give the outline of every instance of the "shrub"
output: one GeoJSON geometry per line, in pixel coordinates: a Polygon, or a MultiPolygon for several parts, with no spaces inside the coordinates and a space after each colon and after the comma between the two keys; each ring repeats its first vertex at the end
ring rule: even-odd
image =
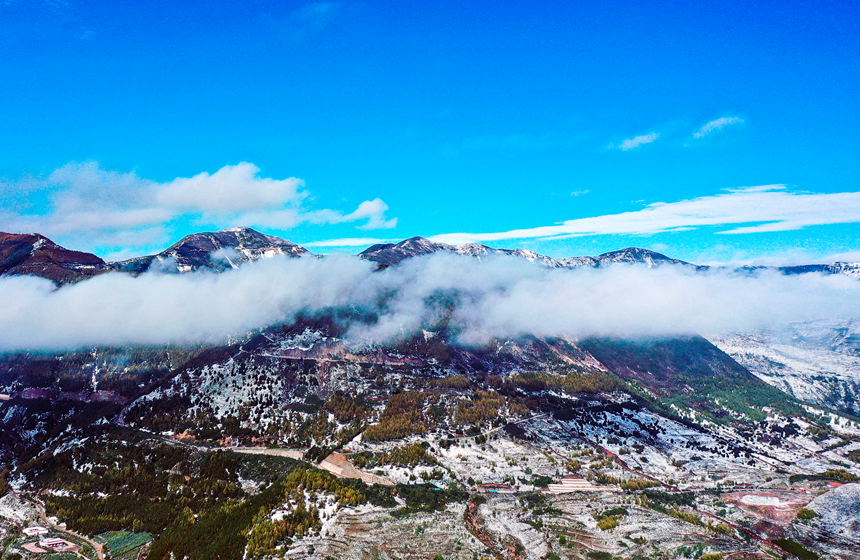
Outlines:
{"type": "Polygon", "coordinates": [[[618,517],[614,516],[608,516],[598,521],[598,526],[601,530],[606,531],[616,528],[618,525],[618,517]]]}

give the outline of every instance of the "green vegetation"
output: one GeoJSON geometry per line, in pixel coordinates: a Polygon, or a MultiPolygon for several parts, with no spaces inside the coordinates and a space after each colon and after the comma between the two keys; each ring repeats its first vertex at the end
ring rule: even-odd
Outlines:
{"type": "Polygon", "coordinates": [[[830,469],[819,475],[807,475],[799,474],[789,476],[789,483],[793,484],[804,481],[828,480],[845,483],[857,482],[859,478],[855,475],[843,469],[830,469]]]}
{"type": "Polygon", "coordinates": [[[572,394],[609,392],[619,389],[621,385],[616,377],[601,371],[584,372],[578,371],[572,371],[564,375],[542,372],[528,372],[512,375],[509,380],[518,386],[531,391],[540,391],[548,389],[552,389],[572,394]]]}
{"type": "Polygon", "coordinates": [[[818,554],[805,548],[801,544],[789,539],[773,539],[772,542],[787,552],[794,555],[802,560],[818,560],[819,556],[818,554]]]}
{"type": "Polygon", "coordinates": [[[459,389],[468,389],[471,385],[471,381],[464,375],[458,374],[456,375],[451,375],[440,379],[434,380],[434,384],[439,387],[459,389]]]}
{"type": "Polygon", "coordinates": [[[306,503],[305,492],[332,494],[340,506],[353,506],[365,501],[365,497],[357,490],[344,484],[340,480],[318,470],[305,467],[301,467],[293,471],[276,485],[282,492],[280,501],[297,505],[280,520],[272,521],[269,516],[271,504],[262,505],[251,523],[253,528],[250,532],[247,549],[249,558],[261,558],[272,553],[276,546],[292,538],[318,531],[322,527],[318,509],[314,505],[306,503]]]}
{"type": "Polygon", "coordinates": [[[619,484],[622,489],[629,492],[641,491],[649,488],[658,487],[661,485],[659,482],[646,479],[630,479],[620,482],[619,484]]]}
{"type": "Polygon", "coordinates": [[[68,489],[72,496],[44,496],[48,513],[66,521],[73,530],[86,534],[99,534],[114,559],[125,558],[155,534],[148,556],[148,560],[165,560],[172,557],[193,560],[224,560],[241,557],[247,545],[250,557],[257,557],[286,539],[318,530],[320,521],[315,504],[305,502],[305,495],[326,494],[343,506],[369,502],[384,507],[396,505],[390,488],[378,485],[370,487],[358,480],[338,479],[328,473],[287,458],[239,454],[230,452],[198,452],[182,446],[166,444],[156,439],[124,438],[129,435],[120,431],[92,441],[86,446],[43,457],[31,464],[29,474],[42,480],[45,486],[68,489]],[[260,492],[248,495],[239,484],[239,476],[263,481],[260,492]],[[285,504],[294,504],[281,521],[272,522],[267,513],[285,504]],[[81,472],[71,467],[75,464],[92,464],[88,472],[81,472]]]}
{"type": "Polygon", "coordinates": [[[162,560],[186,557],[190,560],[227,559],[241,557],[247,543],[250,557],[259,557],[286,538],[305,534],[319,529],[319,514],[315,507],[305,503],[305,492],[331,494],[340,505],[355,505],[366,501],[390,507],[394,502],[388,489],[375,488],[365,494],[366,485],[356,480],[337,479],[329,473],[305,465],[297,467],[287,475],[257,494],[247,497],[244,501],[232,500],[215,508],[202,511],[195,517],[191,510],[186,510],[153,543],[147,560],[162,560]],[[267,521],[265,513],[285,503],[295,503],[296,507],[280,522],[267,521]]]}
{"type": "Polygon", "coordinates": [[[399,509],[392,514],[396,516],[404,516],[412,513],[441,511],[446,509],[449,502],[465,502],[470,498],[467,491],[448,489],[440,489],[430,484],[421,484],[419,485],[397,485],[396,494],[406,502],[406,506],[399,509]]]}
{"type": "Polygon", "coordinates": [[[629,513],[627,509],[623,507],[616,507],[602,511],[602,512],[593,514],[593,516],[598,523],[598,526],[601,530],[606,531],[616,528],[620,519],[629,513]]]}
{"type": "Polygon", "coordinates": [[[538,492],[532,492],[530,493],[522,494],[519,498],[520,504],[527,509],[531,509],[533,514],[537,516],[544,515],[557,516],[562,514],[561,510],[555,507],[546,495],[538,492]]]}
{"type": "Polygon", "coordinates": [[[424,421],[422,411],[425,397],[419,393],[408,391],[395,394],[390,397],[377,423],[370,426],[363,432],[363,439],[367,441],[385,441],[399,439],[415,434],[422,434],[427,432],[427,427],[424,421]]]}
{"type": "Polygon", "coordinates": [[[505,398],[494,391],[489,391],[477,390],[469,399],[460,401],[454,413],[453,421],[456,426],[482,425],[491,420],[498,418],[505,407],[505,398]]]}
{"type": "Polygon", "coordinates": [[[798,510],[796,517],[797,520],[809,520],[818,517],[818,514],[813,510],[806,508],[802,508],[798,510]]]}
{"type": "Polygon", "coordinates": [[[714,421],[725,423],[736,419],[732,413],[741,415],[749,421],[762,421],[767,416],[762,407],[771,407],[787,416],[805,417],[806,413],[798,401],[755,377],[704,338],[694,336],[636,341],[616,339],[590,339],[582,341],[579,346],[590,353],[628,384],[628,388],[645,400],[654,411],[676,417],[679,410],[693,409],[714,421]]]}
{"type": "Polygon", "coordinates": [[[368,413],[368,408],[360,404],[346,396],[335,394],[323,405],[322,410],[332,413],[337,421],[342,424],[346,424],[364,420],[368,413]]]}
{"type": "Polygon", "coordinates": [[[354,465],[360,468],[370,468],[382,465],[388,465],[409,467],[413,467],[419,465],[434,465],[438,463],[435,457],[427,451],[425,447],[417,443],[411,445],[396,447],[389,451],[380,453],[362,452],[354,454],[351,458],[354,465]]]}
{"type": "Polygon", "coordinates": [[[692,506],[695,499],[695,494],[692,492],[684,492],[670,493],[659,491],[649,490],[644,493],[648,500],[661,503],[666,505],[677,506],[692,506]]]}
{"type": "Polygon", "coordinates": [[[614,516],[610,516],[602,519],[598,522],[598,526],[601,530],[606,531],[616,528],[618,525],[618,517],[614,516]]]}
{"type": "Polygon", "coordinates": [[[148,533],[135,533],[127,531],[113,531],[99,534],[94,540],[105,545],[105,550],[110,554],[110,558],[114,560],[137,560],[139,548],[152,541],[153,537],[148,533]]]}

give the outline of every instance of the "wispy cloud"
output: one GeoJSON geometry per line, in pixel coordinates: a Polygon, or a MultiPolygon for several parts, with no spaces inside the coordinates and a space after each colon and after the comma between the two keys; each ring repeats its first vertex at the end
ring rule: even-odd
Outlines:
{"type": "Polygon", "coordinates": [[[732,126],[744,123],[744,119],[737,117],[723,117],[711,121],[703,125],[698,131],[693,134],[693,137],[699,139],[704,137],[716,131],[718,131],[728,126],[732,126]]]}
{"type": "Polygon", "coordinates": [[[660,134],[655,132],[649,133],[649,134],[637,136],[623,140],[619,145],[611,147],[626,151],[634,149],[646,144],[652,143],[659,138],[660,134]]]}
{"type": "Polygon", "coordinates": [[[589,193],[591,191],[587,189],[584,190],[579,190],[571,192],[570,194],[572,197],[576,197],[583,196],[589,193]]]}
{"type": "Polygon", "coordinates": [[[339,223],[357,223],[360,229],[389,229],[396,225],[396,218],[386,218],[388,207],[380,198],[364,201],[354,211],[346,213],[336,210],[307,208],[308,193],[302,180],[297,178],[275,179],[260,176],[260,169],[248,162],[226,166],[213,173],[204,172],[190,177],[180,177],[163,183],[143,178],[132,172],[105,170],[97,162],[69,163],[56,170],[45,179],[25,178],[18,182],[4,181],[4,209],[0,209],[0,230],[34,232],[74,239],[91,247],[114,247],[147,244],[161,237],[172,222],[181,219],[190,219],[218,226],[248,225],[287,229],[302,223],[330,224],[339,223]],[[33,201],[47,194],[48,205],[40,205],[33,201]]]}
{"type": "Polygon", "coordinates": [[[655,202],[640,210],[572,220],[554,225],[492,233],[456,233],[433,236],[434,240],[453,244],[513,239],[548,238],[614,234],[619,235],[649,234],[717,226],[731,226],[720,234],[738,234],[794,230],[813,225],[860,223],[860,192],[826,193],[809,193],[791,192],[783,185],[766,185],[733,190],[722,194],[668,203],[655,202]]]}

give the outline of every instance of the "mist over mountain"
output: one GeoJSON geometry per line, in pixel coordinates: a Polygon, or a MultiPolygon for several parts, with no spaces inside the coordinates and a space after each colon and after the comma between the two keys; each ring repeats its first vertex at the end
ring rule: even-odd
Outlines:
{"type": "Polygon", "coordinates": [[[786,274],[776,268],[747,271],[698,267],[648,250],[632,248],[591,257],[555,259],[520,250],[498,250],[479,245],[451,246],[416,237],[399,243],[371,247],[357,257],[339,255],[308,259],[309,252],[293,243],[244,228],[191,235],[157,255],[108,264],[93,256],[64,250],[46,241],[7,245],[8,260],[27,253],[31,263],[46,261],[44,246],[62,262],[43,269],[33,265],[10,267],[0,279],[1,346],[5,349],[70,348],[89,345],[220,341],[275,324],[291,322],[299,315],[333,314],[342,318],[352,343],[397,341],[425,329],[445,328],[462,344],[483,344],[492,338],[531,334],[542,336],[641,336],[722,332],[781,326],[796,321],[857,316],[860,311],[860,283],[849,276],[820,268],[805,274],[786,274]],[[67,281],[75,275],[78,282],[56,289],[49,280],[67,281]],[[46,278],[23,275],[19,271],[39,273],[47,269],[46,278]],[[57,267],[69,274],[56,276],[57,267]]]}
{"type": "MultiPolygon", "coordinates": [[[[819,515],[838,528],[857,484],[830,491],[831,485],[859,480],[860,410],[858,264],[846,263],[793,267],[727,268],[700,266],[636,247],[593,256],[554,258],[523,250],[439,243],[419,237],[370,247],[358,255],[314,255],[295,243],[242,227],[190,235],[158,254],[112,263],[90,254],[67,250],[36,234],[0,237],[0,460],[16,494],[6,494],[0,506],[23,519],[39,515],[17,496],[36,494],[74,533],[54,524],[49,530],[73,540],[84,533],[109,547],[153,559],[224,557],[278,558],[287,547],[317,559],[431,533],[425,526],[459,527],[471,551],[513,560],[544,557],[553,549],[612,550],[615,559],[629,550],[683,552],[690,541],[709,554],[794,550],[794,543],[841,554],[856,544],[855,531],[822,540],[794,520],[819,515]]],[[[448,528],[402,551],[447,551],[448,528]]]]}

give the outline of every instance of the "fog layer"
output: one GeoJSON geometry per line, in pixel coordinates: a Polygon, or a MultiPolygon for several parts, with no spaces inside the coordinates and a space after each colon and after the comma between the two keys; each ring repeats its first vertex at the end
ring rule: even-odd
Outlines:
{"type": "Polygon", "coordinates": [[[699,333],[707,334],[782,326],[795,321],[860,317],[860,282],[846,276],[760,274],[755,278],[726,272],[695,273],[682,267],[665,266],[658,269],[620,265],[602,269],[549,270],[515,257],[497,257],[483,261],[451,254],[436,254],[409,260],[377,273],[374,264],[347,255],[322,258],[273,258],[222,273],[146,274],[136,278],[114,272],[56,290],[51,282],[35,277],[0,277],[0,350],[55,350],[104,345],[216,342],[270,325],[293,322],[300,313],[312,315],[336,309],[352,311],[363,318],[346,325],[349,339],[356,343],[396,341],[426,328],[436,328],[442,319],[460,343],[475,344],[520,334],[629,337],[699,333]]]}

